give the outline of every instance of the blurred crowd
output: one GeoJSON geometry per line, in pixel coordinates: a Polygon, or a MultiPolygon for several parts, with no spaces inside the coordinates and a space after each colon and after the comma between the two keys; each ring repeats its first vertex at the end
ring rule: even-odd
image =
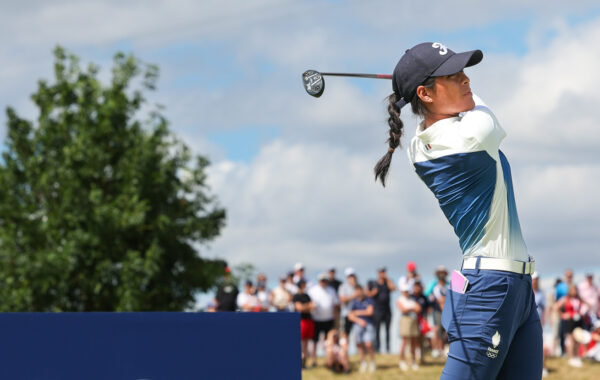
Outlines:
{"type": "MultiPolygon", "coordinates": [[[[398,367],[403,371],[417,371],[427,357],[437,358],[447,354],[448,337],[442,325],[442,313],[448,286],[448,270],[441,265],[435,269],[433,280],[424,285],[414,262],[409,262],[403,275],[395,281],[390,278],[385,267],[377,268],[375,278],[361,285],[354,268],[345,268],[343,281],[337,278],[335,267],[319,274],[314,282],[306,278],[304,264],[296,263],[291,271],[280,277],[278,286],[268,290],[266,275],[258,274],[255,282],[246,281],[240,291],[227,267],[213,299],[206,311],[279,312],[299,312],[303,369],[317,366],[317,352],[324,353],[326,366],[335,372],[348,373],[350,369],[348,350],[351,342],[355,345],[360,361],[358,371],[363,372],[376,372],[375,353],[390,352],[390,327],[392,320],[392,308],[396,308],[399,317],[398,328],[400,339],[398,367]]],[[[532,276],[532,284],[538,313],[546,332],[544,342],[544,356],[567,356],[569,365],[581,368],[584,359],[600,361],[599,287],[595,285],[593,273],[587,273],[584,281],[577,284],[573,282],[573,270],[567,270],[562,278],[556,278],[552,289],[541,290],[540,277],[536,272],[532,276]]]]}

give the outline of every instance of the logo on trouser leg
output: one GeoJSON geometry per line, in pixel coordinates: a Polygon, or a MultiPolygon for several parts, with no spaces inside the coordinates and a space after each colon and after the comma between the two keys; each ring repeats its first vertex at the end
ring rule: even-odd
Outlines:
{"type": "Polygon", "coordinates": [[[492,337],[492,341],[493,349],[492,347],[488,347],[487,352],[487,356],[490,358],[496,358],[500,350],[496,349],[500,343],[501,337],[498,331],[496,331],[496,332],[492,337]]]}

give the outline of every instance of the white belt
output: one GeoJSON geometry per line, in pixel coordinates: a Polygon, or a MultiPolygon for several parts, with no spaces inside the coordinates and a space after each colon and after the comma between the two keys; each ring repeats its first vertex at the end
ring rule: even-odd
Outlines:
{"type": "Polygon", "coordinates": [[[531,256],[529,262],[498,258],[478,257],[470,257],[463,260],[462,269],[498,270],[522,274],[532,274],[535,269],[535,262],[531,256]]]}

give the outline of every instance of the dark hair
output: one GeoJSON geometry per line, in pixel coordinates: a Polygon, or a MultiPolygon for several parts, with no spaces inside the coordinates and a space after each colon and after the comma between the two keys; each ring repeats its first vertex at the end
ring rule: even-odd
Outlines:
{"type": "MultiPolygon", "coordinates": [[[[394,150],[400,146],[400,140],[403,134],[403,123],[400,117],[400,108],[395,104],[399,99],[395,93],[393,93],[387,97],[388,103],[387,109],[389,114],[388,120],[389,130],[389,137],[387,141],[389,145],[388,151],[377,163],[374,168],[375,180],[379,178],[383,186],[385,187],[385,182],[394,150]]],[[[412,112],[418,116],[424,117],[427,111],[424,105],[418,96],[415,94],[410,102],[412,112]]],[[[435,82],[435,77],[429,77],[421,85],[427,88],[432,88],[435,82]]]]}

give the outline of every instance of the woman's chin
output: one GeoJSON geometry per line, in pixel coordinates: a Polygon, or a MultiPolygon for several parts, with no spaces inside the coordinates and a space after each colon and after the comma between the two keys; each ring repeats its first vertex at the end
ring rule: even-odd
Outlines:
{"type": "Polygon", "coordinates": [[[475,108],[475,103],[472,97],[472,95],[465,103],[464,108],[463,106],[463,111],[460,112],[464,112],[469,111],[475,108]]]}

